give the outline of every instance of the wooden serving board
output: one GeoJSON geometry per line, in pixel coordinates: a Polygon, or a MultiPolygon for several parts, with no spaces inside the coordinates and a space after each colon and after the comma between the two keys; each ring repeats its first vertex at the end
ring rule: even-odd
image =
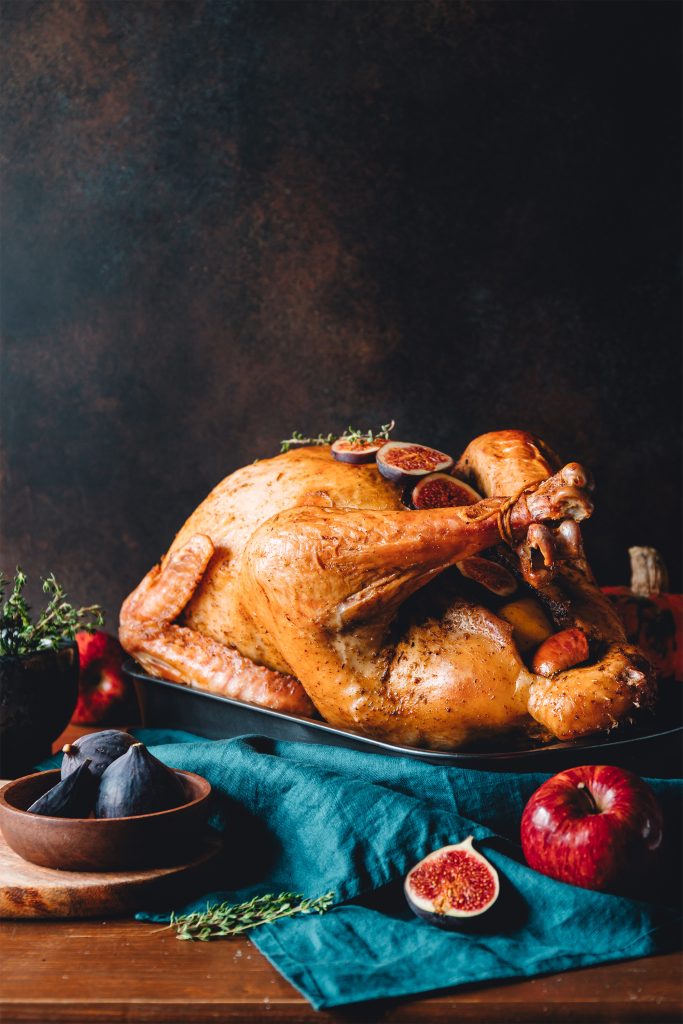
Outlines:
{"type": "Polygon", "coordinates": [[[206,880],[221,848],[218,841],[207,839],[194,859],[184,864],[150,870],[100,873],[61,871],[33,864],[25,860],[11,850],[0,832],[0,918],[80,918],[131,914],[138,910],[182,905],[206,880]]]}

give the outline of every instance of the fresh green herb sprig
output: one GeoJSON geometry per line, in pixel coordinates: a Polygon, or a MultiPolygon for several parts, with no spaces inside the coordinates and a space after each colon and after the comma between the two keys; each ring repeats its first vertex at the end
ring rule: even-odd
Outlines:
{"type": "Polygon", "coordinates": [[[330,445],[341,438],[357,444],[372,443],[378,440],[389,440],[389,436],[395,426],[395,420],[381,426],[378,431],[374,432],[372,430],[362,431],[349,426],[342,434],[320,434],[313,438],[306,437],[298,431],[294,431],[291,437],[281,441],[281,453],[289,451],[291,447],[302,446],[319,446],[330,445]]]}
{"type": "Polygon", "coordinates": [[[331,444],[337,439],[338,435],[332,434],[324,435],[320,434],[314,438],[305,437],[301,432],[293,431],[291,437],[281,441],[280,453],[284,453],[288,451],[293,447],[304,446],[322,446],[331,444]]]}
{"type": "Polygon", "coordinates": [[[103,613],[98,605],[75,608],[67,601],[65,591],[52,574],[43,580],[42,591],[49,596],[46,606],[40,613],[36,622],[32,621],[31,610],[22,593],[27,580],[26,574],[18,568],[12,582],[0,572],[0,656],[20,656],[54,646],[61,642],[72,641],[79,630],[91,631],[105,624],[103,613]],[[5,600],[8,587],[10,592],[5,600]]]}
{"type": "Polygon", "coordinates": [[[172,914],[169,927],[176,927],[178,940],[208,941],[212,939],[238,935],[265,924],[271,923],[285,917],[315,913],[322,914],[330,908],[335,894],[331,891],[317,898],[304,899],[302,894],[283,892],[278,895],[268,894],[255,897],[250,901],[239,904],[224,903],[207,905],[206,911],[179,916],[172,914]]]}

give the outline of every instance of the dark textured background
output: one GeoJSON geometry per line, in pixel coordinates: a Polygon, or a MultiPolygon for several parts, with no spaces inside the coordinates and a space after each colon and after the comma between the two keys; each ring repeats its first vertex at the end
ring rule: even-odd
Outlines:
{"type": "Polygon", "coordinates": [[[663,549],[680,587],[680,244],[679,3],[82,2],[74,0],[3,3],[3,191],[2,562],[38,574],[54,570],[78,601],[101,600],[115,617],[121,599],[162,552],[187,514],[226,472],[271,452],[293,428],[314,433],[398,419],[401,436],[458,451],[479,431],[512,426],[535,430],[568,457],[590,465],[598,481],[598,510],[586,533],[602,581],[627,579],[626,546],[647,542],[663,549]]]}

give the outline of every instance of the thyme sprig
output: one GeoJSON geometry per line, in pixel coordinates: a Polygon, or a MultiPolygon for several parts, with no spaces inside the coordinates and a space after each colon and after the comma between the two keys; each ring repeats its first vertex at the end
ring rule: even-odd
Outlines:
{"type": "Polygon", "coordinates": [[[26,574],[18,567],[12,582],[0,572],[0,655],[20,656],[42,649],[52,647],[61,642],[72,641],[79,630],[91,631],[103,625],[104,621],[103,613],[98,604],[75,609],[67,600],[64,589],[51,574],[43,580],[42,590],[48,596],[48,602],[36,621],[32,621],[31,610],[22,593],[27,581],[26,574]],[[11,588],[5,601],[5,596],[8,586],[11,588]]]}
{"type": "Polygon", "coordinates": [[[315,913],[321,914],[329,910],[335,894],[331,891],[319,897],[304,899],[302,894],[283,892],[278,895],[266,894],[240,904],[223,903],[208,905],[205,911],[178,916],[172,913],[169,927],[176,927],[178,940],[208,941],[212,939],[237,935],[285,917],[315,913]]]}
{"type": "Polygon", "coordinates": [[[313,438],[305,437],[301,432],[293,431],[291,437],[281,441],[280,453],[284,453],[290,450],[291,447],[304,446],[322,446],[332,444],[339,436],[331,433],[326,435],[320,434],[313,438]]]}
{"type": "Polygon", "coordinates": [[[395,421],[393,420],[381,426],[378,431],[374,432],[372,430],[362,431],[350,426],[341,434],[319,434],[315,437],[305,437],[301,432],[293,431],[291,437],[281,441],[281,453],[289,451],[291,447],[300,446],[320,446],[329,445],[340,439],[344,439],[357,444],[371,444],[378,440],[389,440],[389,435],[395,427],[395,421]]]}

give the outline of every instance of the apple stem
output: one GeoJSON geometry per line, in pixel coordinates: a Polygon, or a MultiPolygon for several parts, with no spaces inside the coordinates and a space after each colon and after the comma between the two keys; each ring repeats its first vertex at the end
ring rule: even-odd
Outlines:
{"type": "Polygon", "coordinates": [[[578,782],[577,785],[577,789],[581,790],[587,801],[591,812],[596,814],[600,812],[595,800],[590,792],[587,788],[584,782],[578,782]]]}

